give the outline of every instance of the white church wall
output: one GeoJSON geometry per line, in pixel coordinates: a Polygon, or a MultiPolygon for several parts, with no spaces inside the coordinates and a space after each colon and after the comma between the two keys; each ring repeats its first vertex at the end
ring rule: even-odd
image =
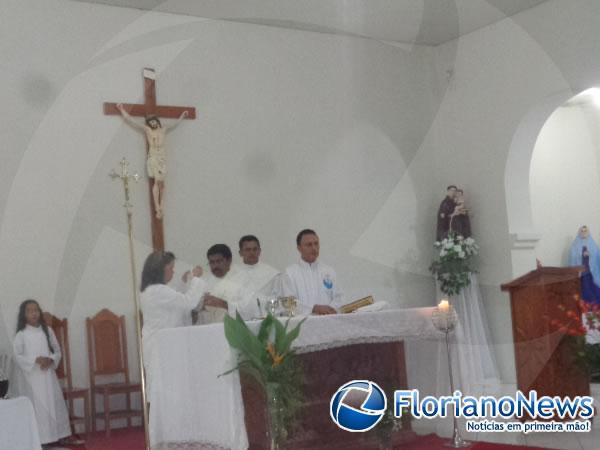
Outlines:
{"type": "MultiPolygon", "coordinates": [[[[140,102],[142,93],[141,67],[152,66],[158,70],[158,103],[195,105],[199,119],[185,122],[168,136],[169,168],[165,225],[167,246],[178,255],[183,268],[196,261],[205,264],[205,250],[215,242],[227,242],[234,249],[240,235],[253,232],[262,239],[264,260],[282,269],[297,258],[294,239],[300,228],[314,227],[322,238],[322,259],[335,267],[349,300],[368,294],[401,306],[433,304],[433,281],[426,271],[431,248],[420,249],[412,234],[433,235],[433,229],[423,230],[413,215],[422,208],[412,180],[405,175],[436,112],[431,48],[401,48],[374,41],[252,25],[228,23],[58,0],[8,3],[3,11],[5,39],[0,42],[3,59],[0,81],[5,88],[2,129],[7,156],[0,168],[0,211],[0,264],[2,348],[9,349],[18,305],[26,297],[38,298],[45,309],[69,318],[74,379],[82,387],[88,382],[84,319],[105,307],[128,316],[129,358],[134,380],[134,334],[121,186],[106,176],[125,155],[140,173],[144,173],[144,138],[117,118],[102,115],[102,101],[140,102]],[[404,218],[397,229],[394,214],[375,220],[397,187],[401,186],[399,209],[404,218]],[[412,253],[407,257],[398,242],[405,242],[412,253]]],[[[135,214],[134,221],[140,264],[150,245],[147,187],[144,180],[134,191],[135,214]]]]}
{"type": "MultiPolygon", "coordinates": [[[[141,67],[152,66],[159,70],[158,101],[164,104],[196,105],[199,119],[185,122],[167,138],[170,153],[165,226],[167,246],[185,262],[203,262],[207,246],[218,241],[234,245],[243,233],[256,233],[262,240],[265,260],[280,268],[297,258],[293,238],[301,227],[315,227],[322,237],[322,259],[335,267],[350,299],[369,294],[407,307],[433,304],[435,295],[427,267],[431,259],[436,211],[447,184],[457,183],[466,190],[475,237],[481,244],[480,281],[504,380],[515,381],[508,301],[498,286],[512,277],[511,248],[504,190],[504,171],[511,142],[522,117],[537,104],[557,92],[593,86],[600,76],[600,37],[596,32],[600,6],[591,0],[572,3],[552,1],[434,49],[393,47],[379,42],[246,24],[227,23],[56,0],[5,3],[0,81],[4,87],[2,133],[6,150],[0,170],[0,266],[2,347],[7,348],[13,332],[16,307],[23,298],[38,297],[46,308],[73,318],[72,328],[91,312],[104,306],[105,291],[114,294],[106,303],[118,309],[120,299],[131,298],[120,247],[126,234],[120,187],[106,176],[124,155],[141,173],[144,167],[143,138],[116,118],[101,115],[102,101],[140,102],[142,90],[141,67]]],[[[141,252],[150,245],[147,188],[143,183],[135,190],[135,228],[141,252]]],[[[84,341],[73,341],[79,382],[86,383],[84,341]]],[[[127,330],[131,341],[134,335],[131,319],[127,330]]]]}
{"type": "Polygon", "coordinates": [[[578,106],[562,107],[554,112],[542,129],[535,146],[531,164],[531,195],[534,225],[541,235],[536,251],[539,258],[546,266],[567,266],[569,249],[580,225],[588,224],[593,237],[597,240],[600,227],[600,209],[595,206],[595,199],[600,198],[600,183],[598,168],[598,159],[599,149],[594,138],[597,133],[598,123],[594,106],[582,107],[578,106]]]}
{"type": "MultiPolygon", "coordinates": [[[[69,317],[72,370],[74,386],[87,386],[89,382],[89,369],[86,324],[86,318],[94,316],[100,309],[107,308],[119,316],[125,316],[126,324],[128,364],[131,382],[140,382],[139,362],[137,348],[131,274],[129,262],[129,244],[127,235],[106,227],[100,233],[86,262],[71,309],[65,304],[56,304],[55,314],[60,317],[69,317]],[[108,275],[112,278],[108,281],[104,275],[108,275]]],[[[142,267],[145,256],[152,248],[135,241],[136,266],[142,267]]],[[[111,400],[114,408],[124,408],[124,397],[115,396],[111,400]]],[[[134,407],[140,407],[139,396],[132,396],[134,407]]],[[[107,381],[124,381],[116,377],[107,381]]],[[[98,409],[102,411],[102,406],[99,401],[98,409]]],[[[115,425],[119,424],[116,420],[115,425]]]]}
{"type": "MultiPolygon", "coordinates": [[[[600,39],[596,31],[600,13],[600,5],[593,1],[568,2],[548,1],[536,7],[436,48],[437,73],[440,84],[448,86],[442,106],[426,142],[432,141],[430,153],[423,160],[437,162],[428,165],[424,162],[420,173],[427,171],[429,179],[439,180],[436,187],[440,196],[445,184],[455,182],[465,187],[474,213],[472,223],[475,237],[481,244],[480,281],[503,379],[508,382],[515,381],[513,347],[508,296],[500,291],[499,285],[513,277],[511,266],[511,242],[506,206],[504,180],[507,157],[516,130],[527,113],[558,93],[571,90],[575,93],[600,82],[600,39]]],[[[531,254],[529,269],[535,268],[535,255],[531,254]]],[[[424,178],[415,173],[413,180],[424,178]]]]}

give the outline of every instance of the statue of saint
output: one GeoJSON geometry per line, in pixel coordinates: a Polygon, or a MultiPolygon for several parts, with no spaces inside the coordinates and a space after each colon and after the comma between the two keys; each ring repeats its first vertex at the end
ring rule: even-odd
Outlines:
{"type": "Polygon", "coordinates": [[[185,110],[175,123],[168,127],[163,127],[158,117],[154,116],[146,117],[144,124],[139,123],[129,115],[123,107],[122,103],[118,103],[117,107],[125,121],[145,133],[148,148],[147,159],[147,171],[148,175],[153,181],[152,190],[155,210],[157,219],[162,219],[164,208],[164,199],[165,179],[167,171],[166,162],[166,150],[164,144],[166,133],[177,127],[181,121],[189,114],[185,110]]]}
{"type": "Polygon", "coordinates": [[[469,209],[465,205],[464,193],[462,189],[456,189],[455,203],[456,205],[450,220],[450,229],[457,235],[467,238],[471,236],[471,229],[469,213],[469,209]]]}
{"type": "Polygon", "coordinates": [[[569,266],[584,266],[585,270],[580,279],[581,285],[581,296],[586,302],[600,306],[600,288],[598,284],[600,281],[600,249],[591,236],[587,226],[584,225],[579,228],[578,234],[571,246],[569,258],[569,266]]]}
{"type": "Polygon", "coordinates": [[[436,241],[440,241],[447,237],[450,229],[450,221],[456,208],[456,204],[455,199],[457,191],[457,187],[454,185],[447,186],[447,193],[438,210],[437,219],[436,241]]]}

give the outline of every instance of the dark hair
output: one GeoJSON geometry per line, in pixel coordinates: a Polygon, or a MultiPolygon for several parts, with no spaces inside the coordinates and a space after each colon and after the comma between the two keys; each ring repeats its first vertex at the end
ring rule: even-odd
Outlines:
{"type": "Polygon", "coordinates": [[[242,237],[241,237],[239,241],[239,249],[241,250],[244,243],[247,242],[256,242],[259,248],[260,248],[260,243],[257,237],[253,235],[246,235],[242,237]]]}
{"type": "Polygon", "coordinates": [[[207,258],[214,255],[222,255],[225,259],[230,260],[232,259],[232,253],[229,247],[225,244],[215,244],[208,249],[207,254],[207,258]]]}
{"type": "Polygon", "coordinates": [[[48,346],[50,353],[54,354],[54,349],[52,346],[49,335],[48,327],[44,319],[41,308],[39,304],[36,300],[31,299],[27,299],[21,303],[19,309],[17,325],[17,333],[25,328],[27,324],[26,315],[26,309],[27,305],[31,304],[35,304],[39,311],[40,316],[39,319],[39,323],[43,331],[46,336],[48,346]]]}
{"type": "Polygon", "coordinates": [[[157,121],[159,126],[163,127],[162,126],[162,125],[158,116],[154,115],[150,116],[148,116],[145,118],[145,122],[149,127],[150,123],[149,122],[153,120],[157,121]]]}
{"type": "Polygon", "coordinates": [[[303,237],[306,235],[315,235],[316,237],[317,233],[314,230],[310,229],[303,229],[303,230],[299,232],[296,238],[297,247],[298,246],[299,246],[303,237]]]}
{"type": "Polygon", "coordinates": [[[456,189],[458,189],[456,185],[449,185],[447,188],[447,190],[449,190],[453,188],[456,189]]]}
{"type": "Polygon", "coordinates": [[[164,251],[155,251],[148,256],[145,261],[142,273],[140,289],[142,293],[148,286],[155,284],[165,284],[165,280],[164,278],[166,266],[175,260],[175,256],[172,252],[164,251]]]}

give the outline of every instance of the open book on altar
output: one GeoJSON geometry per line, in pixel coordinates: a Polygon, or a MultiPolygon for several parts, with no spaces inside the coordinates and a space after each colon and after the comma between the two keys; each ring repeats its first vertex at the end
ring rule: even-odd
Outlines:
{"type": "Polygon", "coordinates": [[[352,313],[360,308],[365,306],[374,304],[374,300],[372,296],[369,296],[362,298],[347,304],[340,307],[340,313],[352,313]]]}
{"type": "Polygon", "coordinates": [[[342,313],[369,312],[379,311],[385,309],[389,307],[388,303],[384,301],[374,301],[373,296],[368,296],[352,302],[342,306],[339,311],[342,313]]]}
{"type": "Polygon", "coordinates": [[[374,300],[372,296],[369,296],[362,298],[347,304],[340,307],[340,313],[350,313],[354,312],[360,308],[370,305],[374,304],[374,300]]]}

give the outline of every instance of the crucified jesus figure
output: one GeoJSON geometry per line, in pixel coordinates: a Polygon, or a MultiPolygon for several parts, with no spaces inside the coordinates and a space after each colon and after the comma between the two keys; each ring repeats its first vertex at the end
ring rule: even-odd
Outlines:
{"type": "Polygon", "coordinates": [[[143,124],[132,118],[124,108],[122,103],[118,103],[117,107],[123,118],[127,122],[137,129],[142,130],[145,134],[148,147],[147,162],[147,169],[148,175],[153,181],[152,190],[155,209],[157,219],[162,219],[164,207],[164,199],[165,179],[167,170],[166,165],[166,150],[164,144],[166,133],[177,127],[181,121],[189,114],[185,110],[174,124],[168,127],[163,127],[157,116],[148,116],[143,124]]]}

